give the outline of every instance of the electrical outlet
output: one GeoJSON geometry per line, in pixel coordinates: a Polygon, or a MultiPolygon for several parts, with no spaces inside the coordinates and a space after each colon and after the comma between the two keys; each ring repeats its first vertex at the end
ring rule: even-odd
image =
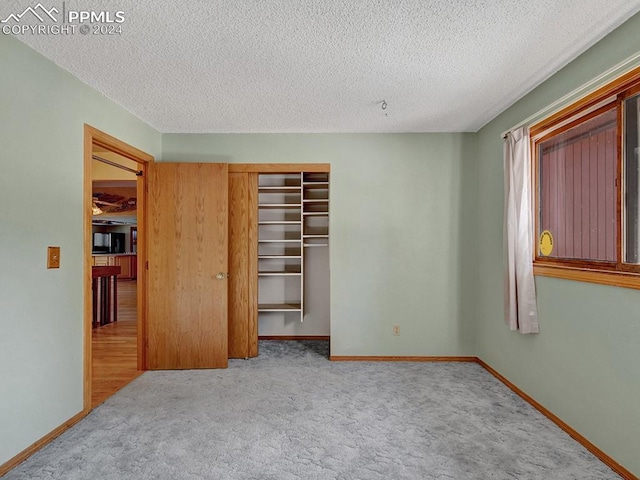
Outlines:
{"type": "Polygon", "coordinates": [[[393,335],[395,336],[399,336],[400,334],[400,326],[398,325],[393,325],[393,335]]]}

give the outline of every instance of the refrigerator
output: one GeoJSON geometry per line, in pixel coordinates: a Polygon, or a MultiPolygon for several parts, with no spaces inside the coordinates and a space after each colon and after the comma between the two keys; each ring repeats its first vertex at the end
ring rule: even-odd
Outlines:
{"type": "Polygon", "coordinates": [[[125,233],[120,233],[110,232],[106,233],[102,232],[93,232],[93,247],[92,249],[93,253],[125,253],[125,233]]]}

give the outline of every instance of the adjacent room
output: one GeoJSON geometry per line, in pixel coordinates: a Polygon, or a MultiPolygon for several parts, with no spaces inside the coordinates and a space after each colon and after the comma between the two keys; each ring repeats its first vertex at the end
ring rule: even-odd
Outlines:
{"type": "Polygon", "coordinates": [[[11,0],[0,5],[0,259],[0,475],[10,480],[83,478],[474,479],[636,479],[640,474],[640,190],[639,186],[640,0],[447,2],[393,1],[162,2],[97,0],[32,4],[11,0]]]}
{"type": "Polygon", "coordinates": [[[91,147],[91,235],[90,242],[92,271],[91,354],[91,405],[96,406],[139,375],[137,335],[138,331],[137,244],[137,163],[99,146],[91,147]]]}

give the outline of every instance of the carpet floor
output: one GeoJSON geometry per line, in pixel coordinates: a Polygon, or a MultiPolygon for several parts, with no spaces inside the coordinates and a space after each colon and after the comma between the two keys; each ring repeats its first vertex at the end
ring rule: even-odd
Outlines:
{"type": "Polygon", "coordinates": [[[259,358],[231,361],[227,370],[154,371],[146,373],[98,407],[83,420],[4,476],[6,480],[62,479],[67,480],[170,480],[300,480],[503,479],[604,480],[621,478],[478,365],[470,363],[406,363],[328,362],[328,342],[293,342],[261,341],[259,358]]]}

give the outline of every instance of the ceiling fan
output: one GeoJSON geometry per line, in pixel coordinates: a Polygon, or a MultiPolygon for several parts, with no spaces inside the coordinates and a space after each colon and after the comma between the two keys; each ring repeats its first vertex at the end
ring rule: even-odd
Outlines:
{"type": "Polygon", "coordinates": [[[109,202],[101,200],[97,197],[92,197],[92,199],[93,203],[102,205],[113,206],[119,207],[120,205],[121,204],[109,202]]]}
{"type": "Polygon", "coordinates": [[[102,206],[114,206],[119,208],[120,204],[109,202],[103,201],[96,197],[92,197],[92,211],[93,215],[99,215],[105,212],[99,207],[102,206]]]}

